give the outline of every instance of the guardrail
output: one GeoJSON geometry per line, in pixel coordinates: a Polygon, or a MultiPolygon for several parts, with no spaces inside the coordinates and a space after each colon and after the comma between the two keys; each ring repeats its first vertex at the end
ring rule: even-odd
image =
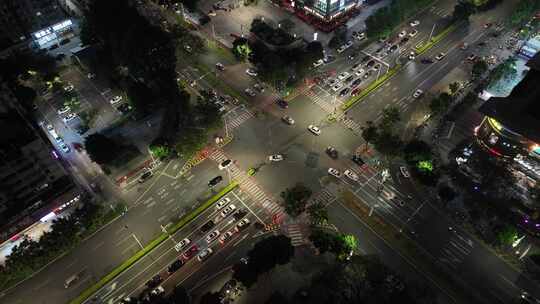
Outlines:
{"type": "Polygon", "coordinates": [[[237,181],[233,181],[219,192],[189,214],[185,216],[176,224],[169,229],[169,233],[163,233],[135,254],[102,278],[96,283],[85,290],[76,298],[68,302],[71,304],[79,304],[83,303],[91,296],[124,271],[126,270],[158,246],[164,241],[168,239],[169,234],[173,234],[196,218],[200,214],[207,209],[222,197],[231,191],[239,185],[237,181]]]}

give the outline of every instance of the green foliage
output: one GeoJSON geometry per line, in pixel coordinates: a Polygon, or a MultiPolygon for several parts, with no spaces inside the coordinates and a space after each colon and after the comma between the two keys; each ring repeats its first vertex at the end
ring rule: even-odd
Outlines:
{"type": "Polygon", "coordinates": [[[309,237],[309,239],[316,248],[318,249],[321,254],[326,252],[331,251],[334,246],[334,241],[335,243],[336,238],[335,234],[326,232],[324,230],[320,229],[312,229],[312,231],[309,237]]]}
{"type": "Polygon", "coordinates": [[[504,225],[497,233],[497,241],[499,246],[510,246],[518,237],[516,228],[513,226],[508,225],[504,225]]]}
{"type": "Polygon", "coordinates": [[[246,38],[236,38],[233,42],[233,46],[232,51],[236,58],[243,61],[248,59],[252,51],[250,47],[246,38]]]}
{"type": "Polygon", "coordinates": [[[394,106],[390,106],[392,107],[385,108],[382,113],[381,126],[381,128],[385,129],[385,131],[390,131],[396,123],[398,123],[401,119],[399,111],[399,108],[398,108],[394,106]]]}
{"type": "Polygon", "coordinates": [[[310,216],[312,221],[316,223],[324,223],[328,221],[328,213],[325,206],[321,202],[310,205],[307,209],[307,213],[308,212],[310,216]]]}
{"type": "Polygon", "coordinates": [[[299,183],[292,188],[288,188],[280,194],[280,195],[283,200],[283,204],[285,208],[286,213],[292,217],[296,217],[305,211],[307,203],[307,199],[312,195],[312,191],[303,184],[299,183]]]}
{"type": "Polygon", "coordinates": [[[483,60],[477,60],[473,65],[472,70],[471,72],[474,79],[477,79],[481,77],[488,69],[488,64],[483,60]]]}
{"type": "Polygon", "coordinates": [[[512,57],[509,57],[492,70],[488,78],[488,82],[490,86],[494,85],[502,81],[506,81],[514,79],[517,75],[516,62],[516,58],[512,57]]]}
{"type": "Polygon", "coordinates": [[[439,178],[439,173],[431,147],[425,142],[417,140],[412,140],[404,148],[404,158],[409,166],[413,169],[413,172],[420,182],[426,185],[431,186],[436,185],[439,178]]]}
{"type": "Polygon", "coordinates": [[[399,155],[403,145],[403,143],[397,135],[385,131],[380,133],[378,137],[374,143],[376,150],[382,154],[390,158],[395,157],[399,155]]]}
{"type": "Polygon", "coordinates": [[[378,137],[379,136],[377,127],[374,125],[372,121],[367,121],[366,123],[367,127],[362,128],[362,132],[361,134],[362,138],[367,142],[365,143],[371,143],[375,142],[378,137]]]}
{"type": "Polygon", "coordinates": [[[444,114],[448,109],[453,100],[452,96],[446,92],[442,92],[438,97],[433,98],[430,102],[429,106],[431,112],[433,116],[444,114]]]}
{"type": "Polygon", "coordinates": [[[461,86],[459,82],[453,82],[449,84],[449,88],[450,92],[451,95],[455,95],[460,88],[461,86]]]}
{"type": "Polygon", "coordinates": [[[534,0],[520,0],[516,8],[513,12],[511,16],[510,21],[513,26],[521,26],[528,22],[540,8],[540,1],[534,0]]]}
{"type": "Polygon", "coordinates": [[[379,37],[386,36],[390,33],[402,22],[407,20],[411,16],[417,13],[418,11],[434,2],[433,0],[393,0],[390,5],[380,8],[368,17],[365,22],[366,24],[366,32],[369,37],[379,37]]]}
{"type": "Polygon", "coordinates": [[[149,149],[153,156],[160,159],[164,159],[171,155],[171,151],[172,152],[170,148],[168,146],[160,144],[153,144],[149,146],[149,149]]]}
{"type": "Polygon", "coordinates": [[[115,141],[108,137],[100,133],[94,133],[86,137],[84,142],[85,148],[90,158],[95,162],[101,165],[110,163],[117,157],[121,150],[121,146],[115,141]]]}
{"type": "Polygon", "coordinates": [[[469,17],[476,12],[476,9],[475,4],[472,3],[467,1],[457,1],[459,2],[455,5],[454,10],[452,15],[452,19],[455,21],[468,21],[469,17]]]}

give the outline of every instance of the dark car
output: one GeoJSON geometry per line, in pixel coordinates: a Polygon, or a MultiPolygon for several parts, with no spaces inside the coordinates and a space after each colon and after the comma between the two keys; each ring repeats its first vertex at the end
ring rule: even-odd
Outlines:
{"type": "Polygon", "coordinates": [[[67,39],[64,39],[60,41],[60,45],[64,45],[70,42],[71,40],[69,38],[65,38],[67,39]]]}
{"type": "Polygon", "coordinates": [[[56,55],[55,59],[59,61],[63,60],[66,56],[64,53],[60,53],[56,55]]]}
{"type": "Polygon", "coordinates": [[[351,96],[356,96],[363,90],[359,87],[355,88],[351,93],[351,96]]]}
{"type": "Polygon", "coordinates": [[[352,75],[348,77],[344,80],[344,83],[347,83],[353,80],[355,76],[353,75],[352,75]]]}
{"type": "Polygon", "coordinates": [[[146,282],[146,286],[150,289],[156,288],[163,280],[159,274],[153,277],[148,281],[146,282]]]}
{"type": "Polygon", "coordinates": [[[138,181],[139,183],[143,183],[147,180],[153,175],[152,172],[153,171],[148,171],[144,173],[139,177],[138,181]]]}
{"type": "Polygon", "coordinates": [[[202,226],[201,225],[200,231],[204,233],[205,233],[211,230],[215,225],[214,221],[211,220],[207,222],[202,226]]]}
{"type": "Polygon", "coordinates": [[[184,262],[182,260],[178,259],[171,263],[170,266],[168,268],[168,273],[170,274],[175,272],[181,268],[184,264],[184,262]]]}
{"type": "Polygon", "coordinates": [[[361,62],[364,63],[370,60],[371,57],[366,55],[366,56],[362,58],[361,62]]]}
{"type": "Polygon", "coordinates": [[[233,218],[237,221],[243,218],[247,213],[248,212],[242,209],[241,209],[237,211],[233,214],[233,218]]]}
{"type": "Polygon", "coordinates": [[[359,78],[357,79],[353,82],[352,82],[351,86],[353,87],[357,86],[362,82],[362,78],[359,78]]]}
{"type": "Polygon", "coordinates": [[[421,58],[421,63],[426,64],[432,64],[434,61],[431,59],[427,58],[423,58],[422,60],[421,58]]]}
{"type": "Polygon", "coordinates": [[[223,180],[222,176],[217,176],[215,177],[208,182],[208,186],[210,187],[214,187],[215,186],[223,180]]]}
{"type": "Polygon", "coordinates": [[[182,257],[187,260],[191,259],[191,258],[197,254],[199,250],[197,246],[198,245],[192,245],[187,251],[183,253],[182,257]]]}
{"type": "Polygon", "coordinates": [[[280,99],[278,99],[277,102],[276,102],[278,106],[284,109],[287,109],[288,107],[288,102],[284,100],[280,99]]]}
{"type": "Polygon", "coordinates": [[[410,40],[408,39],[410,38],[406,37],[402,39],[399,43],[400,46],[405,44],[410,40]]]}
{"type": "Polygon", "coordinates": [[[365,163],[360,156],[355,154],[354,156],[353,154],[352,161],[355,163],[359,166],[363,166],[365,163]]]}
{"type": "Polygon", "coordinates": [[[121,105],[116,109],[123,114],[126,114],[130,112],[132,108],[129,104],[125,103],[121,105]]]}
{"type": "Polygon", "coordinates": [[[344,88],[346,89],[342,89],[339,94],[339,96],[343,97],[344,96],[348,94],[350,90],[349,88],[344,88]]]}
{"type": "Polygon", "coordinates": [[[370,68],[376,63],[374,62],[376,61],[372,60],[368,62],[366,66],[369,68],[370,68]]]}
{"type": "Polygon", "coordinates": [[[326,149],[326,153],[329,154],[327,155],[333,159],[337,159],[338,157],[338,152],[334,147],[330,146],[329,145],[326,149]]]}
{"type": "Polygon", "coordinates": [[[397,50],[398,48],[398,46],[396,45],[394,45],[390,47],[389,50],[391,52],[393,52],[397,50]]]}

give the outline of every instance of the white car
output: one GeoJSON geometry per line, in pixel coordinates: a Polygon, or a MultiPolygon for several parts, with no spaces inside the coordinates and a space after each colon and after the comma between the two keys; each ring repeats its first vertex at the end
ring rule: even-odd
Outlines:
{"type": "Polygon", "coordinates": [[[400,38],[402,38],[406,36],[407,34],[408,33],[404,30],[402,31],[398,34],[399,39],[400,38]]]}
{"type": "Polygon", "coordinates": [[[238,223],[235,227],[235,231],[240,232],[238,231],[242,230],[248,226],[250,222],[247,218],[245,218],[238,222],[238,223]]]}
{"type": "Polygon", "coordinates": [[[341,174],[339,170],[333,168],[329,168],[328,170],[328,174],[329,174],[338,178],[342,177],[341,176],[341,174]]]}
{"type": "Polygon", "coordinates": [[[313,133],[313,134],[318,136],[319,135],[321,134],[321,130],[317,126],[313,125],[309,125],[308,128],[309,131],[313,133]]]}
{"type": "Polygon", "coordinates": [[[88,79],[92,79],[95,78],[96,75],[93,73],[88,73],[87,76],[88,79]]]}
{"type": "Polygon", "coordinates": [[[366,38],[366,36],[365,32],[360,32],[362,33],[358,33],[358,36],[357,34],[356,39],[360,40],[364,40],[362,39],[366,38]]]}
{"type": "Polygon", "coordinates": [[[63,119],[64,123],[66,123],[78,117],[77,116],[75,113],[70,113],[70,114],[64,117],[63,119]]]}
{"type": "Polygon", "coordinates": [[[391,199],[395,198],[396,195],[391,191],[385,189],[382,191],[382,195],[388,200],[392,200],[391,199]]]}
{"type": "Polygon", "coordinates": [[[341,53],[345,51],[347,48],[345,45],[340,46],[337,50],[337,53],[341,53]]]}
{"type": "Polygon", "coordinates": [[[47,124],[46,127],[47,130],[50,131],[54,130],[54,128],[52,124],[47,124]]]}
{"type": "Polygon", "coordinates": [[[218,210],[223,208],[225,206],[231,201],[230,198],[225,198],[221,199],[221,200],[217,202],[216,207],[218,210]]]}
{"type": "Polygon", "coordinates": [[[200,261],[202,261],[208,258],[213,252],[214,251],[210,248],[208,248],[204,250],[197,256],[197,258],[200,261]]]}
{"type": "Polygon", "coordinates": [[[321,59],[317,60],[317,61],[313,63],[313,67],[315,67],[315,68],[320,66],[324,64],[324,63],[323,59],[321,59]]]}
{"type": "Polygon", "coordinates": [[[365,70],[363,69],[359,69],[359,70],[355,72],[355,75],[359,77],[363,74],[364,74],[365,70]]]}
{"type": "Polygon", "coordinates": [[[275,155],[270,155],[269,157],[269,161],[273,161],[275,162],[282,161],[284,159],[283,155],[279,154],[273,154],[275,155]]]}
{"type": "Polygon", "coordinates": [[[236,211],[236,206],[234,204],[231,204],[226,207],[226,209],[225,207],[221,213],[221,216],[224,218],[231,214],[235,209],[236,211]]]}
{"type": "Polygon", "coordinates": [[[216,230],[212,232],[206,236],[206,239],[207,243],[210,243],[216,239],[217,239],[217,238],[220,234],[219,230],[216,230]]]}
{"type": "Polygon", "coordinates": [[[401,166],[400,169],[401,174],[406,178],[409,178],[410,176],[410,175],[407,169],[405,168],[407,167],[401,166]]]}
{"type": "Polygon", "coordinates": [[[435,59],[439,61],[443,59],[444,58],[446,54],[443,52],[442,52],[436,56],[435,59]]]}
{"type": "Polygon", "coordinates": [[[295,122],[293,118],[289,116],[284,116],[283,115],[282,120],[285,122],[290,125],[293,125],[295,122]]]}
{"type": "Polygon", "coordinates": [[[338,79],[341,80],[345,79],[349,76],[351,75],[347,72],[342,72],[342,73],[338,75],[338,79]]]}
{"type": "Polygon", "coordinates": [[[423,93],[423,91],[419,89],[418,89],[413,93],[413,97],[415,98],[419,98],[423,93]]]}
{"type": "Polygon", "coordinates": [[[417,35],[418,33],[418,31],[416,30],[414,30],[408,33],[410,34],[407,34],[411,37],[413,37],[417,35]]]}
{"type": "Polygon", "coordinates": [[[332,88],[332,90],[336,92],[341,88],[343,87],[343,84],[342,83],[339,83],[335,84],[332,88]]]}
{"type": "Polygon", "coordinates": [[[64,153],[66,153],[70,152],[70,150],[69,146],[67,146],[64,142],[60,142],[59,145],[61,149],[64,153]]]}
{"type": "Polygon", "coordinates": [[[352,46],[353,45],[353,41],[350,40],[346,42],[345,46],[348,48],[352,46]]]}
{"type": "Polygon", "coordinates": [[[68,85],[63,88],[65,90],[63,91],[70,92],[74,89],[74,86],[70,84],[68,85]]]}
{"type": "Polygon", "coordinates": [[[162,286],[158,286],[158,287],[152,290],[151,293],[154,295],[159,295],[164,293],[165,291],[163,287],[162,286]]]}
{"type": "Polygon", "coordinates": [[[414,60],[416,55],[417,54],[413,51],[411,51],[408,56],[409,61],[410,60],[414,60]]]}
{"type": "Polygon", "coordinates": [[[246,74],[250,75],[248,76],[256,77],[258,74],[256,70],[252,68],[249,68],[246,70],[246,74]]]}
{"type": "Polygon", "coordinates": [[[350,179],[354,181],[358,181],[359,180],[359,176],[357,174],[350,170],[345,170],[344,173],[344,175],[348,177],[350,179]]]}
{"type": "Polygon", "coordinates": [[[175,245],[175,249],[178,251],[180,251],[184,248],[188,246],[191,242],[192,241],[188,238],[186,238],[184,239],[175,245]]]}
{"type": "Polygon", "coordinates": [[[244,92],[245,92],[245,94],[251,97],[252,97],[256,96],[256,92],[250,88],[246,88],[244,92]]]}
{"type": "Polygon", "coordinates": [[[410,26],[413,27],[417,26],[421,23],[420,22],[419,20],[415,20],[411,22],[410,21],[410,26]]]}
{"type": "Polygon", "coordinates": [[[63,107],[56,112],[60,115],[70,112],[68,111],[70,111],[70,107],[69,106],[65,106],[63,107]]]}
{"type": "Polygon", "coordinates": [[[115,96],[110,100],[110,104],[114,105],[115,104],[121,101],[122,100],[122,96],[117,96],[119,95],[115,96]]]}
{"type": "Polygon", "coordinates": [[[227,159],[225,160],[219,164],[218,168],[220,169],[218,170],[223,170],[229,167],[232,163],[233,162],[229,159],[227,159]]]}

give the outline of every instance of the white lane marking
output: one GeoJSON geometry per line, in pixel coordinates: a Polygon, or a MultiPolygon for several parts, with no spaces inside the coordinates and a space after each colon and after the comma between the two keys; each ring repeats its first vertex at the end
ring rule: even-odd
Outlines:
{"type": "Polygon", "coordinates": [[[156,205],[156,203],[157,202],[153,201],[145,207],[150,208],[156,205]]]}
{"type": "Polygon", "coordinates": [[[100,247],[104,245],[104,241],[103,241],[99,243],[91,249],[93,250],[94,251],[95,251],[100,248],[100,247]]]}
{"type": "Polygon", "coordinates": [[[168,216],[164,215],[160,217],[156,220],[159,222],[161,222],[166,219],[166,217],[168,216]]]}
{"type": "Polygon", "coordinates": [[[170,199],[164,203],[166,204],[164,205],[168,205],[172,203],[173,201],[174,203],[174,198],[170,199]]]}
{"type": "Polygon", "coordinates": [[[33,289],[35,291],[39,290],[40,289],[46,285],[50,282],[50,278],[44,281],[45,282],[38,284],[40,285],[36,285],[33,289]]]}

